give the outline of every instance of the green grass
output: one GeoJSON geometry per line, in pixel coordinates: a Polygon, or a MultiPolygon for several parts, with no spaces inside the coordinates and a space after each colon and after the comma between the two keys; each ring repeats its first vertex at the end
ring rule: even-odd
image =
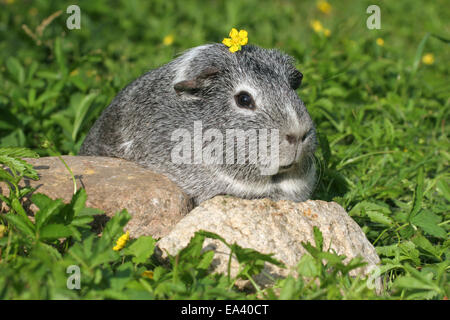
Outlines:
{"type": "MultiPolygon", "coordinates": [[[[382,259],[381,270],[387,281],[383,298],[404,299],[442,299],[449,296],[449,236],[450,188],[448,127],[449,113],[449,31],[450,12],[445,1],[395,1],[378,3],[381,9],[381,30],[366,29],[366,9],[372,1],[330,1],[333,9],[328,16],[317,9],[316,2],[253,1],[80,1],[82,30],[67,30],[65,10],[71,1],[2,1],[0,8],[0,147],[27,147],[41,156],[60,154],[76,154],[89,128],[121,88],[146,71],[164,64],[186,49],[209,42],[220,42],[232,27],[248,30],[250,43],[269,48],[278,48],[295,57],[305,80],[297,93],[305,102],[319,132],[320,144],[317,157],[321,165],[321,180],[313,198],[339,202],[363,229],[382,259]],[[331,33],[329,37],[314,32],[309,24],[318,19],[331,33]],[[63,10],[40,34],[37,30],[43,20],[59,10],[63,10]],[[433,53],[435,63],[427,65],[422,62],[422,56],[433,53]],[[165,46],[162,39],[173,34],[174,43],[165,46]],[[23,25],[37,35],[34,39],[24,31],[23,25]],[[383,47],[376,44],[376,38],[384,39],[383,47]]],[[[153,239],[145,238],[132,241],[126,251],[100,253],[113,246],[128,216],[124,211],[109,226],[110,233],[98,240],[85,226],[90,216],[84,208],[83,195],[78,193],[70,206],[37,196],[35,202],[51,213],[38,227],[26,219],[19,201],[24,192],[13,188],[12,196],[1,199],[13,208],[0,216],[0,245],[0,299],[41,298],[253,298],[257,296],[232,289],[235,279],[206,273],[211,257],[198,251],[203,235],[199,235],[184,252],[167,267],[149,258],[153,248],[153,239]],[[72,264],[81,265],[82,290],[67,290],[65,268],[72,264]],[[140,276],[144,270],[153,270],[153,280],[140,276]],[[65,241],[54,241],[57,234],[65,241]],[[63,227],[46,227],[57,223],[63,227]]],[[[287,278],[274,286],[280,288],[280,298],[367,299],[376,297],[362,279],[352,279],[336,257],[323,264],[319,253],[312,249],[299,265],[300,279],[287,278]],[[308,281],[312,277],[320,282],[308,281]]],[[[24,151],[20,149],[1,149],[0,162],[18,170],[10,177],[0,171],[0,179],[16,183],[24,174],[34,176],[29,168],[18,160],[24,151]]],[[[258,271],[258,265],[266,258],[245,251],[240,257],[248,278],[258,271]]],[[[269,289],[259,293],[258,297],[275,298],[277,290],[269,289]]]]}

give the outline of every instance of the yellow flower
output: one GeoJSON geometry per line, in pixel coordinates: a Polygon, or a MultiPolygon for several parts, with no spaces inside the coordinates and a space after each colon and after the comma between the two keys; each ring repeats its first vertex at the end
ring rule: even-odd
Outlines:
{"type": "Polygon", "coordinates": [[[376,44],[379,46],[384,46],[384,40],[381,38],[377,38],[376,40],[376,44]]]}
{"type": "Polygon", "coordinates": [[[320,21],[316,20],[314,20],[311,22],[311,26],[316,33],[319,33],[323,31],[323,27],[320,21]]]}
{"type": "Polygon", "coordinates": [[[170,35],[165,36],[163,40],[163,44],[166,46],[170,46],[174,41],[174,36],[172,34],[168,34],[170,35]]]}
{"type": "Polygon", "coordinates": [[[222,43],[228,47],[229,47],[230,52],[235,52],[239,50],[241,50],[241,46],[246,45],[248,42],[248,33],[246,30],[242,30],[238,31],[237,29],[233,28],[232,29],[229,34],[229,38],[224,38],[222,42],[222,43]]]}
{"type": "Polygon", "coordinates": [[[324,35],[327,37],[329,37],[331,33],[332,32],[328,29],[324,29],[324,35]]]}
{"type": "Polygon", "coordinates": [[[318,1],[317,6],[317,7],[321,12],[325,14],[329,14],[332,8],[330,4],[326,1],[318,1]]]}
{"type": "Polygon", "coordinates": [[[141,274],[142,277],[146,277],[150,279],[153,279],[154,274],[153,271],[147,271],[149,270],[145,271],[141,274]]]}
{"type": "Polygon", "coordinates": [[[41,147],[46,149],[50,147],[51,145],[50,141],[46,139],[47,140],[45,140],[42,142],[41,147]]]}
{"type": "Polygon", "coordinates": [[[74,69],[71,73],[70,71],[70,76],[75,76],[79,74],[79,73],[78,69],[74,69]]]}
{"type": "Polygon", "coordinates": [[[129,231],[128,231],[120,237],[119,238],[116,243],[116,246],[113,247],[113,250],[118,251],[122,249],[124,249],[123,248],[129,239],[129,235],[130,235],[129,231]]]}
{"type": "Polygon", "coordinates": [[[36,16],[38,14],[38,10],[34,7],[33,7],[29,9],[28,13],[32,16],[36,16]]]}
{"type": "Polygon", "coordinates": [[[0,237],[1,239],[6,231],[6,227],[4,225],[0,225],[0,237]]]}
{"type": "Polygon", "coordinates": [[[432,53],[429,53],[425,54],[422,58],[422,62],[427,65],[430,65],[434,63],[434,55],[432,53]]]}

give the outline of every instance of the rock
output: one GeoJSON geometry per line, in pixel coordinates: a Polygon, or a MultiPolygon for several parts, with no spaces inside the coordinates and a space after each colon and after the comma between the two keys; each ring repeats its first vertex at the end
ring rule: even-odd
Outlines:
{"type": "MultiPolygon", "coordinates": [[[[314,245],[313,226],[318,226],[323,235],[324,250],[328,249],[330,243],[332,248],[338,253],[347,257],[343,262],[347,262],[358,255],[368,262],[367,266],[358,270],[354,270],[353,275],[360,273],[367,274],[380,260],[375,250],[359,226],[350,217],[340,205],[334,202],[316,201],[309,200],[301,203],[297,203],[290,201],[281,201],[275,202],[268,199],[248,200],[225,196],[217,196],[202,203],[181,220],[170,232],[157,243],[159,249],[160,259],[165,259],[167,254],[176,255],[178,251],[186,246],[196,231],[201,230],[213,232],[221,236],[230,244],[235,243],[244,248],[251,248],[265,254],[274,253],[274,257],[290,268],[295,267],[306,250],[302,247],[301,242],[310,242],[314,245]]],[[[214,271],[227,274],[229,255],[229,250],[221,241],[205,238],[204,249],[212,249],[216,251],[213,266],[214,271]]],[[[285,277],[290,270],[279,268],[266,262],[265,271],[275,278],[285,277]]],[[[253,279],[263,287],[273,282],[262,273],[253,279]]],[[[238,271],[238,261],[233,260],[231,266],[231,273],[234,277],[238,271]]],[[[241,282],[239,286],[244,286],[247,282],[241,282]]],[[[381,284],[378,278],[377,287],[381,284]]]]}
{"type": "MultiPolygon", "coordinates": [[[[187,195],[166,177],[155,173],[136,164],[122,159],[103,157],[71,156],[62,156],[65,161],[71,169],[76,179],[77,187],[85,187],[88,197],[86,206],[105,210],[106,216],[111,217],[119,210],[126,209],[133,216],[126,227],[132,237],[138,237],[142,235],[150,235],[156,238],[166,235],[177,222],[192,209],[192,204],[187,195]]],[[[40,180],[36,181],[25,179],[20,183],[22,187],[26,185],[37,188],[36,192],[43,193],[54,199],[61,198],[68,204],[73,194],[73,182],[70,174],[58,157],[45,157],[36,159],[23,159],[33,165],[39,174],[40,180]]],[[[25,199],[25,206],[33,212],[37,212],[37,207],[29,201],[29,195],[25,199]]],[[[9,189],[4,183],[0,183],[0,194],[9,195],[9,189]]]]}

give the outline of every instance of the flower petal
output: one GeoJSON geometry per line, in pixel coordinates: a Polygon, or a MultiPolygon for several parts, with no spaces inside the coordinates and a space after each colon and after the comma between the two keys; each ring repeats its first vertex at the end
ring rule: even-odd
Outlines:
{"type": "Polygon", "coordinates": [[[238,37],[238,33],[239,34],[237,30],[238,29],[232,28],[229,34],[230,37],[233,38],[238,37]]]}
{"type": "Polygon", "coordinates": [[[229,47],[232,45],[232,39],[230,38],[224,38],[222,42],[223,44],[229,47]]]}
{"type": "Polygon", "coordinates": [[[242,38],[247,38],[248,36],[248,32],[245,30],[240,30],[239,33],[239,37],[242,38]]]}
{"type": "Polygon", "coordinates": [[[248,42],[248,38],[246,37],[244,38],[240,38],[239,44],[242,45],[246,45],[248,42]]]}
{"type": "Polygon", "coordinates": [[[234,52],[233,53],[239,50],[240,50],[240,46],[238,45],[233,45],[229,48],[230,52],[234,52]]]}

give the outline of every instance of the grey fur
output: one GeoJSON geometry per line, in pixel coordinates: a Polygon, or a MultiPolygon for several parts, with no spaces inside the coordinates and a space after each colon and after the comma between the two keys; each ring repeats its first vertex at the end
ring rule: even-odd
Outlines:
{"type": "MultiPolygon", "coordinates": [[[[258,198],[267,197],[277,200],[284,199],[298,201],[309,199],[315,185],[316,177],[313,156],[317,144],[314,126],[304,104],[295,92],[303,76],[294,67],[292,58],[274,49],[265,49],[250,45],[244,46],[239,52],[231,53],[223,44],[211,44],[191,49],[162,67],[148,72],[124,88],[104,111],[88,134],[80,150],[80,155],[112,156],[133,161],[165,175],[181,187],[197,203],[219,194],[229,194],[244,198],[258,198]],[[177,141],[171,141],[172,131],[183,127],[193,134],[193,121],[202,120],[203,129],[216,128],[225,134],[225,129],[278,129],[280,133],[279,155],[280,167],[295,163],[291,168],[271,176],[261,175],[257,164],[176,164],[171,161],[171,152],[177,141]],[[239,109],[234,99],[239,88],[248,89],[256,102],[256,110],[239,109]]],[[[245,152],[257,147],[246,143],[245,152]]]]}

